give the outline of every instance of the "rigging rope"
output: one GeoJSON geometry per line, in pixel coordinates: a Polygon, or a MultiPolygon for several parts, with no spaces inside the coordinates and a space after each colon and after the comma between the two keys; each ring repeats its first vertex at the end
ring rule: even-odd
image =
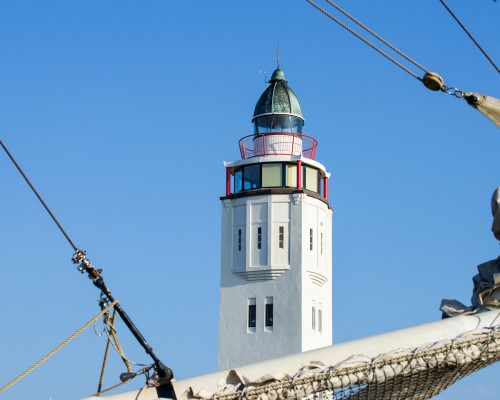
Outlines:
{"type": "MultiPolygon", "coordinates": [[[[97,392],[89,396],[90,397],[99,397],[100,395],[101,394],[112,390],[123,385],[129,381],[123,381],[125,382],[120,382],[117,384],[103,390],[99,392],[97,392]]],[[[137,398],[136,396],[135,400],[139,400],[140,397],[146,388],[150,386],[148,381],[148,383],[138,392],[137,398]]]]}
{"type": "Polygon", "coordinates": [[[127,369],[128,373],[132,373],[131,363],[126,357],[124,353],[121,345],[116,334],[116,330],[113,325],[116,317],[116,310],[115,308],[111,317],[106,319],[105,324],[105,330],[107,334],[107,341],[101,371],[100,377],[98,385],[97,393],[101,393],[102,389],[109,351],[110,346],[112,345],[121,357],[127,369]]]}
{"type": "Polygon", "coordinates": [[[112,390],[123,385],[136,377],[140,375],[146,375],[146,382],[143,388],[139,391],[135,400],[139,399],[146,388],[151,387],[159,387],[158,380],[160,379],[156,374],[152,376],[150,374],[150,370],[153,369],[154,365],[148,365],[138,371],[134,373],[129,374],[125,379],[120,375],[121,382],[118,383],[105,389],[103,389],[89,396],[90,397],[98,397],[102,394],[112,390]]]}
{"type": "MultiPolygon", "coordinates": [[[[71,239],[67,234],[41,197],[22,170],[11,154],[0,139],[0,144],[3,148],[11,160],[40,201],[75,251],[72,260],[74,264],[78,264],[77,268],[82,274],[86,272],[94,285],[100,289],[102,294],[111,302],[115,303],[115,300],[105,283],[104,279],[101,275],[103,269],[95,269],[86,256],[86,252],[82,249],[78,249],[71,239]]],[[[161,378],[163,378],[165,385],[171,388],[170,382],[173,377],[173,371],[164,364],[161,361],[155,354],[150,346],[130,318],[118,303],[115,308],[125,324],[139,343],[153,360],[155,365],[155,368],[161,378]]]]}
{"type": "Polygon", "coordinates": [[[411,58],[398,49],[373,31],[340,7],[334,3],[330,0],[326,0],[328,3],[355,23],[380,41],[401,56],[423,71],[429,74],[429,71],[421,65],[411,58]]]}
{"type": "MultiPolygon", "coordinates": [[[[97,392],[97,393],[101,393],[103,380],[104,380],[104,376],[107,364],[107,362],[109,351],[111,339],[108,335],[108,339],[106,345],[105,352],[102,365],[101,372],[98,385],[97,392]]],[[[115,316],[115,310],[112,317],[111,316],[111,320],[114,320],[115,316]]]]}
{"type": "MultiPolygon", "coordinates": [[[[108,339],[107,347],[105,353],[105,357],[108,352],[108,347],[112,346],[122,359],[129,373],[132,372],[131,364],[144,366],[146,364],[140,364],[132,361],[127,358],[120,343],[117,335],[117,331],[114,325],[116,318],[117,309],[115,308],[112,316],[110,318],[108,314],[104,319],[104,324],[103,329],[101,333],[97,332],[96,325],[94,323],[94,330],[97,336],[102,336],[105,332],[108,339]]],[[[100,309],[104,309],[106,305],[109,301],[102,292],[99,301],[100,309]]]]}
{"type": "Polygon", "coordinates": [[[114,320],[109,324],[111,329],[107,330],[106,330],[109,342],[115,350],[120,356],[126,367],[128,372],[131,373],[132,371],[131,364],[137,365],[141,365],[143,366],[145,364],[139,364],[135,362],[133,362],[127,358],[120,343],[113,324],[114,320]]]}
{"type": "Polygon", "coordinates": [[[74,333],[57,347],[36,363],[20,375],[1,388],[0,389],[0,393],[1,393],[22,379],[46,361],[60,350],[80,334],[91,325],[98,319],[107,312],[118,303],[117,299],[108,306],[89,321],[83,326],[74,333]]]}
{"type": "Polygon", "coordinates": [[[429,89],[435,91],[440,91],[456,97],[466,100],[468,104],[482,113],[500,128],[500,100],[487,96],[471,92],[466,92],[455,87],[445,85],[443,78],[437,74],[428,70],[409,57],[387,41],[359,21],[337,5],[331,0],[325,0],[333,7],[392,50],[418,68],[425,72],[424,76],[421,79],[417,74],[406,67],[375,45],[342,22],[317,4],[312,0],[305,0],[333,21],[342,27],[407,73],[420,81],[429,89]]]}
{"type": "Polygon", "coordinates": [[[489,56],[486,52],[479,44],[472,35],[455,15],[452,11],[444,1],[445,0],[439,0],[441,3],[450,14],[464,31],[488,60],[496,70],[500,74],[500,70],[494,62],[489,56]]]}
{"type": "MultiPolygon", "coordinates": [[[[392,57],[369,41],[332,15],[313,1],[311,0],[305,0],[325,15],[345,29],[359,39],[379,53],[409,74],[418,80],[423,81],[418,75],[404,66],[392,57]]],[[[378,35],[368,28],[345,11],[329,0],[326,1],[350,19],[389,47],[400,55],[425,72],[428,73],[429,71],[407,56],[378,35]]]]}

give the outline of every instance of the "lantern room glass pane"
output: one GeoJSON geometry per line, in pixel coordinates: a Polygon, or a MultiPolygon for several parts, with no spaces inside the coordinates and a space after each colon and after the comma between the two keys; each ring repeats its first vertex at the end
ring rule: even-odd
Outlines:
{"type": "Polygon", "coordinates": [[[284,167],[286,167],[286,187],[297,187],[297,165],[288,164],[284,167]]]}
{"type": "Polygon", "coordinates": [[[255,189],[261,187],[261,170],[259,164],[255,164],[250,166],[244,167],[243,178],[243,190],[255,189]]]}
{"type": "Polygon", "coordinates": [[[284,132],[297,133],[302,134],[303,122],[301,118],[292,115],[286,114],[269,114],[256,118],[254,122],[254,130],[255,134],[259,134],[275,132],[284,132]]]}
{"type": "Polygon", "coordinates": [[[316,192],[319,192],[319,177],[318,170],[308,166],[304,166],[305,175],[304,173],[305,181],[305,189],[316,192]]]}
{"type": "Polygon", "coordinates": [[[272,163],[274,164],[262,164],[262,187],[282,187],[282,164],[272,163]]]}
{"type": "Polygon", "coordinates": [[[234,174],[234,193],[237,193],[242,191],[243,190],[242,177],[242,169],[238,169],[240,170],[236,170],[234,174]]]}

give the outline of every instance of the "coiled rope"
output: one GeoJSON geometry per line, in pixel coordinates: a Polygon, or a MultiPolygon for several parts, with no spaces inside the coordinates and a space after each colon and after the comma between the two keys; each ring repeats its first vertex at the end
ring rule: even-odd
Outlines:
{"type": "Polygon", "coordinates": [[[0,393],[1,393],[22,379],[46,361],[60,350],[90,326],[98,319],[107,312],[118,303],[118,300],[115,300],[84,325],[53,350],[24,372],[20,375],[11,381],[0,389],[0,393]]]}

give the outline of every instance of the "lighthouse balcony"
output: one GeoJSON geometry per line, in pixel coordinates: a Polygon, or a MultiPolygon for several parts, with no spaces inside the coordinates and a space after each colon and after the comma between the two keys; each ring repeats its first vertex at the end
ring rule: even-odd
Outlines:
{"type": "Polygon", "coordinates": [[[311,159],[315,159],[317,144],[317,140],[312,137],[306,135],[293,132],[269,132],[250,135],[242,138],[239,142],[240,151],[242,159],[248,159],[254,157],[273,155],[285,155],[292,156],[299,155],[311,159]]]}

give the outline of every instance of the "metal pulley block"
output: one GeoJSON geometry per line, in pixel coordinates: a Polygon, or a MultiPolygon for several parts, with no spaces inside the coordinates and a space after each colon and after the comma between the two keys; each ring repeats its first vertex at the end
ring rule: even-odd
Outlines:
{"type": "Polygon", "coordinates": [[[442,89],[444,85],[444,81],[442,77],[435,73],[431,72],[426,72],[422,80],[423,84],[429,89],[434,91],[438,91],[442,89]]]}

